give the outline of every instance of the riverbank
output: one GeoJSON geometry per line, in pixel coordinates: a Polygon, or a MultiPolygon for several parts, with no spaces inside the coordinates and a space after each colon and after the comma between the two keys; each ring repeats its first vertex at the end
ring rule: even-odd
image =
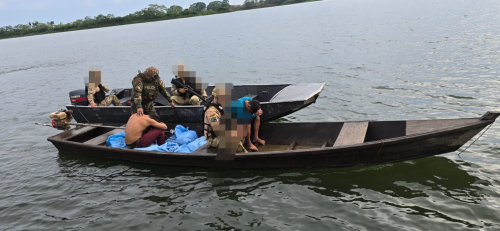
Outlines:
{"type": "Polygon", "coordinates": [[[64,24],[62,23],[56,24],[52,21],[45,23],[36,21],[25,24],[19,24],[15,26],[6,26],[0,27],[0,39],[12,38],[63,32],[81,30],[132,24],[184,18],[226,13],[239,11],[271,7],[301,3],[306,2],[319,1],[321,0],[266,0],[257,2],[256,0],[246,0],[243,5],[230,5],[228,0],[210,2],[208,5],[202,2],[193,3],[189,8],[183,9],[181,6],[173,5],[167,8],[165,5],[150,4],[149,7],[122,17],[111,14],[91,17],[88,16],[83,19],[79,19],[73,22],[64,24]]]}

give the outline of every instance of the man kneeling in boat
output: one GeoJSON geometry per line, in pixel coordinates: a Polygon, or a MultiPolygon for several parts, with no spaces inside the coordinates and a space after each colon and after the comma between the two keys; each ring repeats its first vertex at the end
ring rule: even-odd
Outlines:
{"type": "Polygon", "coordinates": [[[125,133],[125,142],[128,148],[132,149],[138,147],[148,147],[156,140],[158,145],[161,145],[165,143],[165,135],[164,131],[167,129],[167,125],[163,122],[159,123],[148,115],[144,116],[138,116],[136,112],[129,119],[126,126],[125,133]]]}

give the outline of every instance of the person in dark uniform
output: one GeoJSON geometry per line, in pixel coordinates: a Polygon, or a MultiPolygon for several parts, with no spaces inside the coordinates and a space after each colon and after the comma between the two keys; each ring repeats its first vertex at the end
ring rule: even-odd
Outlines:
{"type": "Polygon", "coordinates": [[[132,81],[131,103],[132,114],[137,113],[138,116],[141,116],[145,114],[150,115],[158,119],[159,119],[153,104],[159,93],[161,93],[168,101],[173,108],[175,105],[170,98],[170,94],[166,90],[164,83],[159,76],[159,70],[155,67],[152,66],[148,68],[142,73],[139,73],[132,81]]]}

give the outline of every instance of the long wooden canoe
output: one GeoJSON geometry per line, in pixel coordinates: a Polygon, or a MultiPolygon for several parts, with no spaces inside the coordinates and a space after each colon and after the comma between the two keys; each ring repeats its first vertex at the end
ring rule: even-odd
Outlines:
{"type": "MultiPolygon", "coordinates": [[[[237,153],[230,167],[235,168],[287,168],[310,167],[345,167],[350,166],[380,164],[401,161],[452,152],[458,149],[487,126],[493,123],[500,113],[496,111],[491,111],[478,118],[440,119],[428,120],[386,121],[334,122],[288,123],[265,123],[261,125],[260,137],[266,141],[266,146],[258,146],[259,152],[237,153]]],[[[47,138],[61,153],[70,152],[99,157],[146,163],[199,167],[212,167],[215,163],[216,153],[203,146],[191,154],[143,151],[115,148],[105,146],[105,141],[109,135],[124,131],[120,129],[93,127],[78,127],[47,138]]],[[[201,125],[189,127],[202,135],[201,125]]],[[[175,127],[173,123],[168,127],[175,127]]]]}

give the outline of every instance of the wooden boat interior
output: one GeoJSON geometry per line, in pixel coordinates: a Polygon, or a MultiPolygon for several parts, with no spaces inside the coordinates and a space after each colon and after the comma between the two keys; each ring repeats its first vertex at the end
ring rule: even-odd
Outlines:
{"type": "MultiPolygon", "coordinates": [[[[465,119],[414,120],[404,121],[370,121],[350,122],[280,123],[265,123],[261,124],[260,133],[260,138],[266,141],[266,145],[257,145],[259,152],[263,152],[293,150],[299,150],[315,148],[325,148],[349,145],[354,145],[400,137],[437,131],[458,126],[464,126],[477,124],[480,119],[475,118],[465,119]]],[[[60,134],[60,139],[92,145],[106,145],[106,140],[110,135],[125,131],[121,128],[118,129],[87,126],[65,132],[60,134]]],[[[199,136],[203,134],[201,125],[195,125],[191,124],[189,128],[196,131],[199,136]]],[[[200,148],[196,153],[203,152],[207,153],[207,148],[200,148]]],[[[176,124],[167,124],[170,128],[174,128],[176,124]]],[[[210,148],[209,152],[216,152],[210,148]]]]}

